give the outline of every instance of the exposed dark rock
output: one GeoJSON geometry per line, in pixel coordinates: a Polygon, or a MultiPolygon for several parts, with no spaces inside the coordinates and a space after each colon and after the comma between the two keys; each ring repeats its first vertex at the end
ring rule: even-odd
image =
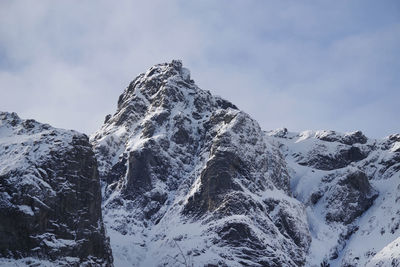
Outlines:
{"type": "Polygon", "coordinates": [[[140,151],[134,151],[129,154],[128,162],[127,179],[127,183],[123,193],[127,196],[133,194],[140,194],[150,190],[151,188],[151,169],[162,165],[159,158],[150,149],[144,149],[140,151]]]}
{"type": "Polygon", "coordinates": [[[162,125],[167,119],[170,115],[170,112],[166,111],[163,112],[158,114],[154,117],[154,120],[159,124],[157,125],[162,125]]]}
{"type": "Polygon", "coordinates": [[[320,133],[316,135],[316,139],[317,138],[323,141],[332,142],[337,142],[341,141],[341,136],[340,136],[334,131],[325,131],[322,133],[320,133]]]}
{"type": "Polygon", "coordinates": [[[287,138],[286,137],[288,133],[288,129],[286,128],[282,128],[278,129],[272,132],[274,133],[270,134],[275,137],[283,138],[287,138]]]}
{"type": "Polygon", "coordinates": [[[127,161],[126,157],[122,157],[121,160],[114,165],[106,178],[106,182],[109,184],[111,184],[119,180],[122,175],[126,175],[125,174],[127,170],[127,161]]]}
{"type": "Polygon", "coordinates": [[[310,200],[313,205],[314,205],[322,198],[323,194],[321,191],[316,191],[318,192],[315,192],[311,195],[310,200]]]}
{"type": "Polygon", "coordinates": [[[353,146],[344,146],[340,149],[336,150],[334,154],[324,154],[325,147],[321,146],[315,149],[311,150],[307,155],[299,160],[299,164],[305,166],[311,166],[317,169],[324,170],[332,170],[342,168],[348,165],[352,162],[356,162],[366,158],[369,154],[366,152],[362,152],[359,147],[353,146]]]}
{"type": "Polygon", "coordinates": [[[384,158],[380,160],[379,164],[380,164],[383,166],[379,171],[383,178],[391,177],[392,175],[400,170],[400,152],[393,152],[395,153],[391,153],[389,157],[384,158]]]}
{"type": "Polygon", "coordinates": [[[237,247],[246,247],[257,250],[262,250],[267,248],[261,244],[262,243],[251,230],[249,226],[243,223],[234,222],[232,223],[227,223],[218,233],[222,239],[237,247]]]}
{"type": "Polygon", "coordinates": [[[392,142],[400,142],[400,134],[393,134],[389,136],[388,139],[389,140],[392,142]]]}
{"type": "Polygon", "coordinates": [[[352,133],[346,134],[343,138],[343,143],[348,145],[361,144],[365,144],[367,141],[368,140],[366,136],[360,131],[357,131],[352,133]]]}
{"type": "Polygon", "coordinates": [[[374,200],[379,195],[371,186],[365,173],[357,171],[352,173],[339,180],[337,184],[330,189],[331,193],[327,200],[327,208],[328,212],[325,218],[329,221],[344,222],[342,223],[348,224],[352,222],[363,213],[372,205],[374,200]]]}
{"type": "Polygon", "coordinates": [[[184,209],[183,213],[199,216],[205,215],[204,214],[209,211],[213,211],[217,207],[228,197],[230,191],[240,191],[242,190],[240,186],[234,182],[234,176],[239,173],[243,173],[246,171],[243,164],[238,156],[231,152],[218,152],[208,163],[201,175],[201,188],[189,199],[187,204],[184,209]]]}
{"type": "Polygon", "coordinates": [[[238,109],[235,105],[228,101],[224,99],[220,98],[216,98],[216,102],[220,108],[225,109],[230,108],[238,110],[236,109],[238,109]]]}
{"type": "Polygon", "coordinates": [[[350,149],[345,149],[340,151],[339,153],[343,156],[344,160],[348,162],[348,163],[351,162],[359,161],[365,158],[368,155],[364,155],[358,147],[351,146],[350,149]]]}
{"type": "Polygon", "coordinates": [[[329,142],[337,142],[348,145],[361,144],[365,144],[368,140],[366,136],[360,131],[349,133],[343,135],[338,133],[334,131],[323,131],[317,133],[316,136],[318,139],[329,142]]]}
{"type": "Polygon", "coordinates": [[[104,122],[105,123],[107,123],[111,117],[111,114],[107,114],[109,115],[106,115],[104,122]]]}
{"type": "Polygon", "coordinates": [[[172,137],[173,141],[174,141],[178,144],[184,144],[190,142],[190,137],[188,132],[185,128],[181,127],[179,127],[172,137]]]}
{"type": "Polygon", "coordinates": [[[145,122],[145,123],[143,127],[142,133],[143,137],[148,138],[152,137],[156,129],[156,128],[153,122],[149,121],[145,122]]]}
{"type": "Polygon", "coordinates": [[[302,217],[305,214],[293,214],[293,210],[295,209],[295,204],[285,201],[281,201],[273,199],[267,199],[263,202],[267,205],[269,214],[272,218],[276,227],[278,228],[281,234],[290,239],[299,247],[307,251],[310,245],[311,241],[311,237],[303,228],[307,229],[309,227],[302,221],[302,217]]]}

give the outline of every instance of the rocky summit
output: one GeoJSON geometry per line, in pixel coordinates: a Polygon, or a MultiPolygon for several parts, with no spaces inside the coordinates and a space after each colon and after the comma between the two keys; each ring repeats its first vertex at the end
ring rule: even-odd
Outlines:
{"type": "Polygon", "coordinates": [[[30,120],[22,120],[14,113],[1,113],[0,138],[0,264],[21,265],[146,266],[318,266],[400,266],[400,134],[395,134],[381,140],[367,138],[362,132],[339,133],[334,131],[306,131],[298,133],[282,129],[263,131],[256,121],[233,104],[198,87],[180,61],[175,60],[169,63],[155,65],[132,81],[119,97],[116,112],[105,117],[104,125],[89,138],[74,131],[61,130],[30,120]]]}

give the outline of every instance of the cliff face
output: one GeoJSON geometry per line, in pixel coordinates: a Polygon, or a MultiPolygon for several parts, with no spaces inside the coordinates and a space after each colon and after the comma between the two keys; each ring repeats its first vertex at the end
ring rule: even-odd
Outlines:
{"type": "Polygon", "coordinates": [[[2,113],[0,115],[0,256],[4,265],[8,258],[20,259],[19,264],[24,265],[38,261],[42,264],[52,264],[72,266],[82,264],[90,264],[108,266],[112,265],[112,258],[109,242],[105,235],[101,210],[101,194],[96,159],[86,136],[73,131],[62,130],[31,120],[22,120],[14,113],[2,113]]]}
{"type": "Polygon", "coordinates": [[[303,266],[310,243],[310,236],[303,207],[299,201],[291,197],[289,179],[285,163],[278,149],[268,141],[257,123],[231,103],[197,87],[186,70],[178,60],[171,63],[156,65],[135,79],[119,98],[117,112],[107,117],[104,126],[91,137],[100,168],[100,175],[104,185],[104,219],[110,234],[116,265],[154,266],[163,265],[174,266],[185,260],[197,266],[209,265],[230,266],[303,266]]]}

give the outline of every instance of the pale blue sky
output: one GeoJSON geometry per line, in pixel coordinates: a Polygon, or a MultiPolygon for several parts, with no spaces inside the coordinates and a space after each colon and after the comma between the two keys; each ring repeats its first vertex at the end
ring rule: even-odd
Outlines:
{"type": "Polygon", "coordinates": [[[400,1],[264,1],[258,0],[227,1],[17,1],[5,0],[0,2],[0,110],[17,112],[23,118],[33,118],[59,127],[76,129],[89,134],[99,128],[106,114],[115,112],[118,96],[135,76],[155,64],[181,58],[185,66],[191,70],[192,76],[199,86],[231,101],[258,120],[265,130],[286,127],[291,131],[330,129],[345,132],[361,129],[370,137],[381,137],[400,131],[399,113],[400,83],[400,1]]]}

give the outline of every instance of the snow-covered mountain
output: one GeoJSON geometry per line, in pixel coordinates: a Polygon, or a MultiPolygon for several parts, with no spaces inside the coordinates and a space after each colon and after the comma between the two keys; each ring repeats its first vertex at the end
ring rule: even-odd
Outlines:
{"type": "Polygon", "coordinates": [[[86,136],[77,132],[58,129],[54,128],[47,124],[42,124],[32,120],[22,120],[14,113],[0,112],[0,266],[79,266],[109,266],[113,263],[108,239],[105,235],[101,212],[101,194],[96,159],[86,136]]]}
{"type": "Polygon", "coordinates": [[[198,88],[190,78],[189,72],[178,60],[171,63],[157,65],[135,79],[119,98],[117,112],[112,116],[107,116],[104,126],[91,137],[100,167],[100,174],[105,186],[104,195],[104,220],[108,228],[116,266],[179,266],[181,261],[196,266],[294,266],[304,264],[311,239],[307,224],[305,208],[299,201],[291,197],[289,181],[286,164],[277,148],[268,141],[256,121],[230,103],[198,88]]]}
{"type": "Polygon", "coordinates": [[[119,98],[116,113],[106,116],[104,125],[88,139],[77,132],[58,129],[30,120],[22,120],[14,113],[0,113],[0,265],[45,265],[134,266],[320,266],[400,266],[400,133],[381,140],[369,139],[359,131],[345,134],[329,131],[290,132],[286,129],[263,131],[255,120],[231,103],[198,87],[180,61],[175,62],[156,65],[132,81],[119,98]]]}
{"type": "Polygon", "coordinates": [[[186,261],[198,266],[331,266],[396,265],[400,256],[396,248],[400,215],[399,204],[400,135],[393,135],[384,140],[367,139],[361,132],[342,134],[330,131],[291,133],[284,129],[264,133],[256,122],[229,102],[198,88],[190,78],[190,74],[178,60],[171,63],[156,65],[136,78],[120,96],[116,113],[107,116],[104,125],[91,138],[100,167],[100,175],[104,186],[103,203],[104,219],[110,235],[116,265],[153,266],[163,265],[174,266],[186,261]]]}

